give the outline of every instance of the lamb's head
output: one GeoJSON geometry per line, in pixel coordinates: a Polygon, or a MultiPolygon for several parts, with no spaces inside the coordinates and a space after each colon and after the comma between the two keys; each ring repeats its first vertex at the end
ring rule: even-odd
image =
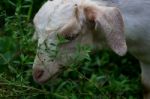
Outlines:
{"type": "Polygon", "coordinates": [[[53,1],[49,1],[45,3],[36,15],[34,19],[35,29],[36,29],[35,36],[37,37],[38,41],[38,46],[37,53],[33,66],[33,76],[36,82],[41,83],[43,83],[47,81],[55,75],[60,71],[61,71],[62,67],[68,63],[73,62],[71,60],[76,52],[78,48],[78,46],[82,45],[86,45],[91,47],[106,48],[106,47],[111,49],[118,54],[121,55],[125,54],[127,49],[123,32],[123,22],[122,17],[118,9],[114,7],[108,7],[100,5],[88,0],[57,0],[53,1]]]}

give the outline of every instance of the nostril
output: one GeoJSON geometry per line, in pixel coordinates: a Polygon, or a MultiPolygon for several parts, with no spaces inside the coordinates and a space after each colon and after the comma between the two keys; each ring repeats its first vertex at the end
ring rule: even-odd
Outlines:
{"type": "Polygon", "coordinates": [[[42,74],[43,76],[44,70],[37,68],[36,68],[33,73],[35,79],[38,80],[40,77],[41,79],[42,74]]]}

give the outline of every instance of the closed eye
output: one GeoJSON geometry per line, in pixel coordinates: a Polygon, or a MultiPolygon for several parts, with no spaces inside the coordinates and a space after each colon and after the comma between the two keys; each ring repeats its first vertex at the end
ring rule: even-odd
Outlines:
{"type": "Polygon", "coordinates": [[[66,35],[63,37],[68,40],[73,40],[80,34],[76,33],[78,34],[66,35]]]}

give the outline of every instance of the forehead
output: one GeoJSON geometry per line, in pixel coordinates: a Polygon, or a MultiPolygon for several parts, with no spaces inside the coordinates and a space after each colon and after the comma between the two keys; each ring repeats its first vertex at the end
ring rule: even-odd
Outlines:
{"type": "Polygon", "coordinates": [[[67,24],[68,21],[71,20],[74,15],[75,8],[75,4],[77,4],[79,0],[55,0],[53,1],[47,1],[40,9],[37,13],[34,18],[34,23],[36,32],[38,36],[38,43],[40,43],[41,44],[48,36],[49,35],[53,34],[54,35],[53,33],[55,33],[62,27],[66,24],[67,24]],[[77,2],[72,2],[75,1],[77,2]]]}
{"type": "Polygon", "coordinates": [[[51,17],[50,15],[50,20],[48,21],[50,21],[47,26],[47,28],[56,29],[60,28],[61,27],[69,21],[67,20],[71,20],[71,19],[74,15],[74,6],[72,4],[66,3],[68,4],[64,4],[60,6],[55,8],[54,13],[52,13],[51,17]]]}
{"type": "MultiPolygon", "coordinates": [[[[67,0],[56,0],[52,1],[47,1],[41,8],[36,15],[35,14],[34,21],[35,27],[39,29],[45,31],[43,30],[52,29],[56,29],[60,27],[66,23],[67,23],[68,20],[72,18],[74,14],[75,4],[74,2],[64,2],[67,0]]],[[[73,0],[69,0],[71,1],[73,0]]]]}

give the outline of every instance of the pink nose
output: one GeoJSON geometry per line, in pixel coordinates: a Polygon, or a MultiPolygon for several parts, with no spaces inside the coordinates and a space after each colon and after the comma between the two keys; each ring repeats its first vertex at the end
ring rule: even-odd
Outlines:
{"type": "Polygon", "coordinates": [[[38,81],[43,75],[44,74],[44,70],[40,68],[34,68],[33,75],[34,80],[38,81]]]}

